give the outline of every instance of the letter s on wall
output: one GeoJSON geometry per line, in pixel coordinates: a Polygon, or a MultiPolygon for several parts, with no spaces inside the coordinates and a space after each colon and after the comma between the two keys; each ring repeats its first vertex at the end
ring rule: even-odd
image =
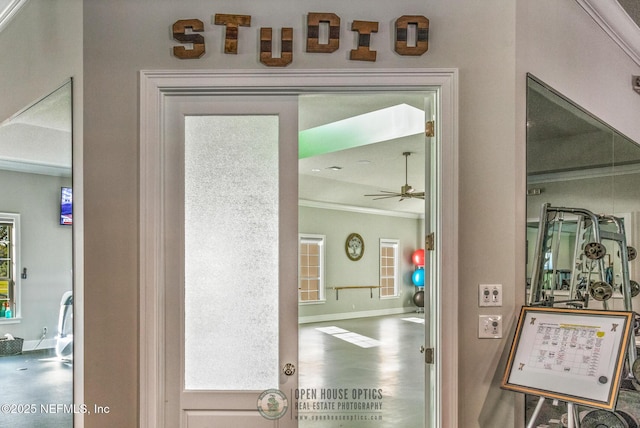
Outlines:
{"type": "Polygon", "coordinates": [[[173,50],[174,56],[175,56],[181,59],[196,59],[202,57],[205,52],[205,44],[204,37],[199,34],[186,34],[186,28],[191,28],[193,32],[204,32],[204,26],[203,22],[197,19],[190,19],[186,20],[178,20],[173,25],[173,38],[183,43],[193,43],[193,49],[187,49],[183,46],[174,46],[173,50]]]}

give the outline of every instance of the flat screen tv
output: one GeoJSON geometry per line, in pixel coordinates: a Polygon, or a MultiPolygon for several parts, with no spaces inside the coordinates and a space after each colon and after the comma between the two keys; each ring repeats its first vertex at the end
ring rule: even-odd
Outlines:
{"type": "Polygon", "coordinates": [[[60,225],[72,225],[72,187],[61,187],[60,206],[60,225]]]}

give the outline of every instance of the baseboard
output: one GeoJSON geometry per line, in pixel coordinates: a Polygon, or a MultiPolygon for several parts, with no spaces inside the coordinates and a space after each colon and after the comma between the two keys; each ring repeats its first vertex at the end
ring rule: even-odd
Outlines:
{"type": "Polygon", "coordinates": [[[50,338],[52,339],[44,339],[40,344],[38,340],[24,340],[23,345],[22,351],[25,352],[37,350],[41,350],[55,348],[56,344],[56,339],[50,338]]]}
{"type": "Polygon", "coordinates": [[[362,318],[380,316],[401,314],[404,313],[413,313],[417,311],[417,308],[413,307],[403,307],[401,308],[395,308],[375,310],[343,313],[336,313],[299,317],[299,324],[313,323],[318,322],[336,321],[340,320],[362,318]]]}

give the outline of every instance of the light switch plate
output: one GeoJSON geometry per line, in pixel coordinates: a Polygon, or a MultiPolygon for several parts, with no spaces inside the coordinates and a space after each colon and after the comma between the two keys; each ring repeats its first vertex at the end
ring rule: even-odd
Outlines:
{"type": "Polygon", "coordinates": [[[502,306],[502,284],[479,284],[479,307],[498,307],[502,306]]]}
{"type": "Polygon", "coordinates": [[[502,315],[479,315],[478,338],[502,338],[502,315]]]}

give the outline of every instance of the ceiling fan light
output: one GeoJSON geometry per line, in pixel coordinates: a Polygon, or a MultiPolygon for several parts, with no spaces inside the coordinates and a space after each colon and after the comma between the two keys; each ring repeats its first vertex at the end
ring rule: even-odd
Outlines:
{"type": "Polygon", "coordinates": [[[406,193],[411,193],[415,191],[410,185],[406,184],[401,188],[401,193],[405,194],[406,193]]]}

